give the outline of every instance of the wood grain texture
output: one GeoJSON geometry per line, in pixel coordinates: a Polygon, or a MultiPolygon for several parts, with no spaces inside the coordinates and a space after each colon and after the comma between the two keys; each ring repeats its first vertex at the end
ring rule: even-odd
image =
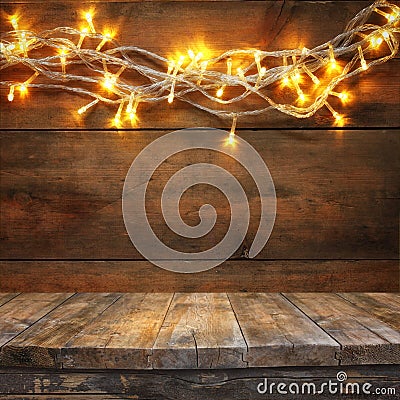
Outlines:
{"type": "MultiPolygon", "coordinates": [[[[86,399],[133,398],[151,400],[198,400],[233,400],[266,399],[266,394],[258,394],[257,387],[267,377],[269,384],[282,382],[288,385],[294,382],[301,384],[312,381],[317,387],[330,379],[335,383],[338,367],[293,367],[291,368],[263,368],[215,370],[200,370],[126,371],[46,371],[42,370],[26,371],[0,371],[0,393],[9,393],[1,398],[18,399],[86,399]]],[[[343,368],[349,378],[349,382],[371,383],[372,387],[395,388],[397,394],[400,389],[400,383],[397,365],[370,365],[343,368]]],[[[338,394],[329,396],[328,392],[318,396],[325,400],[337,399],[338,394]]],[[[273,395],[268,395],[268,399],[282,399],[282,395],[275,392],[273,395]]],[[[287,395],[283,396],[289,400],[298,400],[299,394],[287,395]]],[[[305,394],[300,397],[306,400],[315,400],[315,395],[305,394]]],[[[391,400],[396,396],[382,396],[378,399],[391,400]]]]}
{"type": "MultiPolygon", "coordinates": [[[[228,7],[226,2],[103,2],[96,4],[95,25],[101,29],[112,21],[118,31],[118,40],[124,44],[134,44],[165,56],[171,56],[180,51],[185,51],[189,48],[209,48],[210,56],[232,48],[262,48],[270,50],[307,47],[311,48],[329,40],[342,32],[349,20],[362,8],[369,5],[369,1],[346,2],[330,1],[322,2],[274,1],[232,1],[228,7]],[[178,15],[180,23],[171,23],[178,15]],[[235,30],[230,24],[235,20],[235,30]]],[[[85,128],[101,129],[110,125],[116,110],[111,107],[98,106],[83,119],[77,118],[76,109],[87,103],[87,99],[75,95],[57,92],[45,93],[35,89],[29,98],[21,102],[18,98],[12,103],[7,101],[6,88],[0,88],[0,106],[3,111],[1,129],[50,129],[85,128]]],[[[392,61],[351,80],[339,89],[348,88],[354,99],[343,112],[347,115],[346,126],[351,127],[395,127],[400,125],[400,118],[396,108],[400,100],[399,89],[399,61],[392,61]]],[[[197,126],[228,127],[232,121],[222,121],[181,102],[175,102],[172,107],[164,103],[140,107],[140,127],[168,129],[197,126]]],[[[33,4],[23,3],[17,6],[12,2],[0,4],[3,13],[12,14],[17,8],[21,15],[29,16],[25,25],[34,25],[38,31],[57,26],[79,26],[82,19],[75,2],[57,2],[33,4]]],[[[301,120],[274,112],[256,118],[252,117],[239,120],[239,127],[265,127],[268,120],[268,127],[332,127],[334,121],[328,110],[324,109],[315,117],[301,120]]],[[[25,80],[29,71],[15,70],[12,74],[7,71],[7,80],[11,74],[17,80],[25,80]]],[[[249,99],[249,106],[260,104],[258,98],[249,99]]],[[[332,99],[336,107],[343,108],[332,99]]],[[[7,29],[4,23],[2,30],[7,29]]]]}
{"type": "MultiPolygon", "coordinates": [[[[277,196],[277,217],[272,234],[267,244],[257,258],[262,259],[399,259],[399,233],[398,224],[400,185],[398,181],[400,141],[399,130],[377,131],[345,131],[340,134],[330,131],[264,131],[244,131],[239,133],[257,150],[266,163],[274,180],[277,196]]],[[[63,259],[142,259],[140,255],[132,245],[124,226],[121,207],[121,197],[125,176],[133,159],[146,145],[162,135],[157,131],[127,132],[117,136],[114,132],[1,132],[2,183],[1,188],[1,255],[7,259],[40,258],[63,259]]],[[[211,233],[195,240],[184,240],[170,231],[161,217],[160,199],[162,190],[169,178],[178,170],[191,163],[206,162],[221,166],[236,177],[246,192],[249,202],[251,219],[244,246],[249,249],[257,229],[260,216],[260,202],[257,187],[247,172],[229,157],[217,152],[192,150],[171,157],[156,170],[147,191],[147,216],[155,232],[170,247],[183,251],[202,251],[219,242],[225,234],[230,218],[227,200],[220,192],[211,186],[197,185],[182,196],[179,209],[183,218],[189,224],[198,224],[198,208],[208,201],[216,207],[218,215],[217,223],[211,233]]],[[[243,252],[243,246],[234,254],[237,259],[243,252]]]]}
{"type": "Polygon", "coordinates": [[[0,347],[4,345],[26,329],[32,324],[47,314],[58,306],[72,295],[67,293],[23,293],[4,304],[0,308],[0,347]]]}
{"type": "Polygon", "coordinates": [[[151,361],[152,347],[155,342],[173,296],[169,293],[162,294],[158,293],[151,294],[143,293],[130,294],[126,293],[96,318],[69,342],[61,352],[61,357],[63,368],[72,368],[76,369],[85,368],[91,369],[104,368],[110,369],[115,368],[142,369],[151,368],[151,361]]]}
{"type": "Polygon", "coordinates": [[[396,294],[394,293],[389,296],[387,294],[373,293],[341,293],[340,296],[357,306],[370,313],[379,319],[383,321],[397,330],[400,330],[400,294],[396,294]]]}
{"type": "MultiPolygon", "coordinates": [[[[19,293],[0,293],[0,306],[1,306],[17,296],[18,296],[19,293]]],[[[3,279],[0,279],[0,283],[2,280],[3,279]]]]}
{"type": "Polygon", "coordinates": [[[212,293],[202,294],[196,293],[188,294],[176,293],[173,299],[153,348],[153,353],[151,357],[153,368],[159,369],[218,368],[244,367],[248,366],[243,360],[243,355],[246,351],[246,345],[226,294],[218,294],[212,293]]]}
{"type": "Polygon", "coordinates": [[[161,269],[146,261],[20,261],[0,262],[0,289],[4,291],[22,290],[57,291],[96,292],[114,291],[131,292],[173,292],[269,292],[290,291],[301,292],[314,291],[318,292],[355,291],[379,292],[384,291],[395,292],[400,291],[398,260],[360,260],[356,261],[336,260],[275,260],[269,261],[240,259],[227,261],[215,268],[193,276],[189,274],[178,274],[161,269]]]}
{"type": "Polygon", "coordinates": [[[38,367],[58,367],[61,365],[60,354],[61,349],[77,334],[88,324],[115,301],[120,297],[116,294],[76,294],[50,313],[34,324],[30,329],[26,330],[3,346],[0,350],[0,367],[5,366],[10,366],[29,367],[34,365],[38,367]]]}
{"type": "Polygon", "coordinates": [[[338,342],[341,344],[341,349],[338,353],[338,358],[341,365],[354,365],[387,363],[400,364],[400,332],[395,330],[388,325],[362,309],[353,305],[335,294],[328,293],[322,294],[305,293],[301,294],[293,293],[284,295],[338,342]]]}
{"type": "Polygon", "coordinates": [[[340,348],[339,344],[284,298],[279,294],[253,293],[232,293],[228,295],[247,345],[248,351],[244,358],[250,367],[265,366],[281,366],[302,365],[306,366],[329,365],[338,365],[338,361],[335,357],[336,351],[340,348]]]}

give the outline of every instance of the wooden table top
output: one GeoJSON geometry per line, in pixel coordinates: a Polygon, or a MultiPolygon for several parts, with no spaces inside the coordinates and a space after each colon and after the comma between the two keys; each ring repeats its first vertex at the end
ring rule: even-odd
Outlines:
{"type": "Polygon", "coordinates": [[[0,293],[0,368],[18,367],[84,369],[197,369],[296,366],[324,366],[378,364],[400,364],[400,293],[392,293],[191,293],[24,293],[20,294],[0,293]]]}

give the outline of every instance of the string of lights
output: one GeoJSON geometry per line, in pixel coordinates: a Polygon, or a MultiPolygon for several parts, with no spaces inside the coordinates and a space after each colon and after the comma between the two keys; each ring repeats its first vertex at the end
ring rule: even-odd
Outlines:
{"type": "Polygon", "coordinates": [[[80,30],[68,27],[59,27],[39,33],[21,29],[19,16],[10,16],[9,21],[14,29],[0,36],[0,71],[21,65],[31,70],[31,75],[24,81],[1,80],[0,85],[8,88],[8,101],[13,101],[17,92],[23,97],[32,88],[68,91],[90,99],[76,110],[81,116],[100,102],[117,108],[112,124],[119,129],[129,122],[135,127],[138,121],[137,114],[141,104],[162,102],[171,103],[177,99],[214,115],[233,120],[228,142],[233,143],[237,121],[242,117],[263,114],[273,109],[297,118],[309,118],[324,106],[328,109],[338,125],[343,125],[343,116],[332,107],[330,98],[337,97],[344,103],[351,97],[348,92],[334,90],[340,83],[394,57],[398,51],[399,43],[396,35],[400,30],[397,26],[400,18],[400,7],[383,0],[378,0],[358,13],[349,23],[344,31],[333,39],[312,49],[307,48],[275,51],[271,52],[258,49],[232,49],[212,58],[205,58],[204,54],[190,49],[175,59],[165,57],[135,46],[121,46],[110,31],[97,32],[92,12],[83,12],[82,16],[87,26],[80,30]],[[278,101],[275,95],[277,85],[291,93],[290,101],[278,101]],[[259,106],[260,102],[247,102],[248,96],[258,96],[262,101],[263,107],[259,106]],[[369,22],[373,14],[377,16],[378,24],[369,22]]]}

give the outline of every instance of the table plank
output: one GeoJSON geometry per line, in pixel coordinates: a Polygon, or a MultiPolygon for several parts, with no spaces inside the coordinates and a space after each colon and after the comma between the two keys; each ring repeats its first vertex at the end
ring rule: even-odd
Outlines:
{"type": "Polygon", "coordinates": [[[186,368],[230,368],[244,367],[248,365],[242,360],[247,348],[234,314],[226,294],[206,293],[199,293],[187,294],[179,293],[174,296],[170,307],[153,348],[151,359],[153,367],[158,369],[171,368],[179,369],[186,368]]]}
{"type": "MultiPolygon", "coordinates": [[[[399,244],[398,216],[400,208],[400,184],[398,180],[400,143],[400,130],[379,131],[375,130],[334,132],[319,130],[291,131],[258,130],[237,133],[254,147],[265,161],[274,179],[278,202],[277,219],[270,239],[258,256],[259,259],[389,259],[398,260],[399,244]]],[[[0,132],[2,169],[1,182],[1,254],[4,259],[143,259],[130,242],[123,222],[121,200],[124,179],[133,160],[142,149],[162,135],[161,131],[127,132],[117,136],[113,131],[59,132],[49,131],[11,132],[0,132]]],[[[187,241],[172,233],[161,218],[160,197],[165,184],[175,172],[191,163],[208,162],[224,168],[237,178],[247,194],[251,214],[250,223],[244,244],[249,249],[257,230],[260,216],[260,202],[258,189],[248,173],[229,157],[216,152],[195,150],[172,156],[157,169],[148,187],[146,199],[147,215],[154,231],[171,247],[181,251],[200,251],[216,244],[225,233],[231,217],[227,201],[221,192],[209,186],[197,185],[182,196],[180,204],[181,214],[187,223],[194,225],[198,223],[198,208],[208,202],[216,207],[219,218],[211,234],[195,240],[187,241]]],[[[240,258],[244,251],[242,246],[233,257],[240,258]]]]}
{"type": "Polygon", "coordinates": [[[248,347],[248,352],[243,359],[248,362],[250,367],[269,367],[301,365],[307,366],[330,365],[338,365],[338,361],[335,357],[336,353],[340,348],[339,344],[284,298],[280,294],[254,293],[229,293],[229,298],[248,347]]]}
{"type": "MultiPolygon", "coordinates": [[[[198,48],[213,55],[232,48],[259,48],[271,50],[303,47],[305,45],[311,48],[327,41],[343,31],[348,21],[362,8],[369,5],[369,1],[346,2],[340,1],[312,2],[290,1],[281,2],[235,1],[226,6],[226,2],[101,2],[96,5],[95,26],[101,29],[113,21],[118,32],[118,40],[124,44],[133,44],[168,57],[191,48],[198,48]],[[179,16],[179,25],[170,23],[179,16]],[[232,29],[231,21],[235,21],[236,29],[232,29]]],[[[7,101],[7,88],[0,88],[0,106],[3,111],[1,127],[9,129],[49,129],[89,128],[98,129],[109,127],[116,110],[112,107],[99,106],[84,119],[78,118],[76,110],[88,101],[69,93],[32,91],[28,99],[21,102],[17,97],[12,103],[7,101]]],[[[345,83],[339,89],[349,89],[355,100],[344,109],[340,104],[335,104],[347,117],[347,126],[388,127],[399,127],[400,119],[397,107],[399,100],[399,61],[391,61],[345,83]]],[[[232,121],[222,121],[184,103],[176,102],[171,106],[165,102],[150,106],[144,106],[139,108],[140,128],[169,128],[200,126],[228,127],[232,121]]],[[[18,5],[18,10],[22,17],[20,23],[21,27],[34,25],[38,31],[57,26],[80,26],[82,19],[78,6],[72,2],[57,2],[33,4],[25,3],[18,5]]],[[[316,117],[301,120],[276,112],[257,117],[253,116],[239,120],[238,127],[265,127],[268,120],[268,127],[332,127],[335,123],[327,109],[320,111],[316,117]]],[[[13,2],[1,3],[1,9],[5,15],[14,13],[17,9],[13,2]]],[[[7,79],[26,80],[28,71],[7,73],[7,79]]],[[[256,97],[249,102],[261,105],[256,97]]],[[[6,23],[1,25],[3,31],[9,28],[6,23]]]]}
{"type": "Polygon", "coordinates": [[[0,307],[0,348],[43,317],[58,306],[73,294],[67,293],[23,293],[13,298],[8,302],[4,304],[0,307]]]}
{"type": "MultiPolygon", "coordinates": [[[[0,293],[0,306],[8,302],[12,299],[19,295],[19,293],[0,293]]],[[[0,279],[0,282],[3,283],[3,279],[0,279]]]]}
{"type": "Polygon", "coordinates": [[[84,293],[75,295],[56,308],[36,323],[1,348],[0,357],[0,367],[20,366],[29,367],[60,367],[60,352],[63,347],[89,323],[121,296],[117,294],[96,294],[84,293]]]}
{"type": "Polygon", "coordinates": [[[338,357],[341,365],[383,364],[391,363],[400,363],[400,333],[392,328],[388,325],[362,309],[351,304],[347,301],[335,294],[331,293],[293,293],[284,295],[338,342],[341,344],[342,348],[338,353],[338,357]]]}
{"type": "Polygon", "coordinates": [[[372,314],[395,329],[400,331],[400,294],[396,293],[340,293],[340,296],[349,301],[358,307],[372,314]]]}
{"type": "Polygon", "coordinates": [[[173,296],[169,293],[126,293],[96,318],[71,340],[67,343],[62,351],[63,368],[86,368],[95,369],[99,368],[116,369],[144,369],[152,367],[149,361],[153,346],[173,296]]]}

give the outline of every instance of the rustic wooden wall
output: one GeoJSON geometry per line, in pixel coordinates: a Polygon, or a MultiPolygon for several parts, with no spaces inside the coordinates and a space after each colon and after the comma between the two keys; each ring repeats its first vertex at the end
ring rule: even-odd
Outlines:
{"type": "MultiPolygon", "coordinates": [[[[145,261],[132,245],[124,227],[121,209],[121,194],[125,176],[134,157],[148,144],[165,133],[184,127],[207,126],[227,129],[230,124],[178,102],[170,106],[162,104],[141,107],[139,128],[116,132],[109,124],[116,110],[99,106],[85,118],[77,118],[76,109],[87,101],[68,93],[31,91],[28,99],[8,102],[5,88],[0,88],[1,188],[1,242],[0,290],[7,291],[373,291],[399,291],[399,139],[400,59],[395,59],[348,82],[344,87],[352,93],[353,100],[343,111],[347,116],[345,128],[333,127],[330,112],[322,109],[314,118],[299,120],[274,112],[262,117],[240,120],[238,133],[256,148],[268,165],[274,180],[278,197],[277,220],[269,242],[255,260],[243,259],[244,248],[249,247],[258,225],[260,206],[255,185],[244,171],[225,157],[208,152],[200,152],[174,157],[173,162],[160,167],[151,197],[151,220],[155,230],[172,246],[181,250],[210,247],[224,235],[229,216],[217,192],[211,191],[206,195],[220,205],[217,225],[212,234],[197,242],[183,243],[160,223],[159,194],[163,183],[192,157],[204,158],[232,171],[246,189],[250,202],[252,221],[245,243],[232,258],[213,270],[195,275],[182,275],[162,270],[145,261]]],[[[312,47],[340,33],[355,13],[367,5],[370,1],[294,1],[166,2],[100,1],[95,4],[97,26],[113,25],[119,27],[118,36],[119,43],[131,43],[165,55],[202,43],[217,52],[237,47],[290,48],[306,45],[312,47]]],[[[36,30],[60,26],[79,26],[82,2],[43,2],[30,0],[21,2],[1,2],[2,15],[18,10],[36,30]]],[[[189,223],[196,223],[196,211],[202,203],[201,187],[188,192],[180,210],[189,223]]],[[[13,75],[25,80],[26,70],[16,69],[13,75]]],[[[11,79],[7,72],[0,72],[2,79],[11,79]]]]}

